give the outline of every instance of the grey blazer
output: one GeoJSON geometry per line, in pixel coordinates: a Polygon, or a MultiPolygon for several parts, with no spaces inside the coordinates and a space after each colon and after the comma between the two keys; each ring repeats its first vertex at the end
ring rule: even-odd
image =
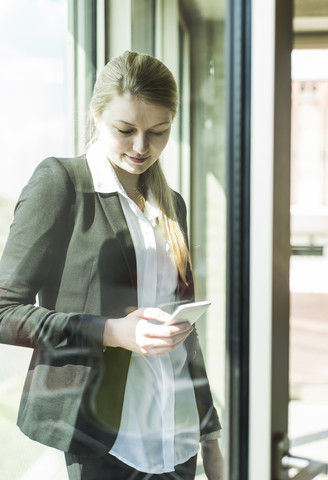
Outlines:
{"type": "MultiPolygon", "coordinates": [[[[105,318],[125,316],[128,309],[137,308],[137,289],[136,260],[133,244],[117,194],[102,194],[95,192],[85,156],[69,159],[48,158],[39,165],[21,195],[16,207],[14,220],[0,265],[0,342],[34,348],[23,391],[18,416],[18,426],[30,438],[50,446],[76,454],[99,455],[109,451],[115,440],[120,422],[125,387],[131,352],[120,348],[107,348],[103,353],[102,340],[105,318]]],[[[186,341],[188,363],[195,390],[200,420],[200,433],[204,434],[219,430],[220,424],[214,406],[196,333],[192,332],[186,341]]],[[[179,280],[177,295],[181,302],[193,300],[192,274],[188,269],[189,287],[179,280]]],[[[179,221],[186,235],[186,208],[181,196],[175,193],[179,221]]]]}

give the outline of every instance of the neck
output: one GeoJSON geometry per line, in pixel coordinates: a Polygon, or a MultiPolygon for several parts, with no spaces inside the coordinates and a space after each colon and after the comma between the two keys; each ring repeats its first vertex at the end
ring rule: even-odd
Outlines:
{"type": "Polygon", "coordinates": [[[140,177],[139,175],[131,174],[120,169],[116,168],[115,167],[115,172],[117,176],[118,179],[125,190],[128,191],[138,190],[140,177]]]}
{"type": "Polygon", "coordinates": [[[144,190],[140,184],[140,175],[135,174],[131,174],[119,168],[114,164],[111,163],[118,179],[128,196],[136,203],[140,210],[144,211],[145,199],[145,194],[144,190]]]}
{"type": "Polygon", "coordinates": [[[139,183],[139,179],[140,175],[136,174],[132,174],[120,168],[115,164],[113,163],[108,159],[109,162],[113,168],[118,179],[121,184],[126,191],[129,190],[138,189],[139,183]]]}

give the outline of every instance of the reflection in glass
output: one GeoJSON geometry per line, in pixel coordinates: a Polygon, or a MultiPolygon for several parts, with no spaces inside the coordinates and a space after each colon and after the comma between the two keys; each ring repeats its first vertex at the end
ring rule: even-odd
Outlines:
{"type": "MultiPolygon", "coordinates": [[[[211,300],[212,306],[207,316],[197,323],[216,406],[223,417],[225,405],[225,232],[226,218],[225,183],[225,64],[224,49],[225,23],[223,2],[165,1],[161,12],[156,1],[133,1],[131,18],[124,17],[124,29],[116,30],[112,23],[110,37],[115,36],[115,45],[125,45],[129,34],[134,49],[155,53],[171,66],[179,81],[182,102],[173,137],[173,154],[169,169],[174,172],[174,188],[179,189],[187,201],[190,219],[191,249],[196,285],[197,300],[211,300]]],[[[5,18],[7,24],[19,28],[23,39],[18,35],[12,41],[16,52],[5,53],[2,61],[9,76],[4,77],[4,100],[6,116],[1,122],[9,144],[5,144],[6,176],[1,182],[0,195],[15,199],[36,164],[49,155],[68,156],[72,154],[67,137],[66,58],[65,38],[67,25],[66,1],[49,1],[31,6],[27,1],[10,3],[5,18]],[[29,35],[21,30],[22,19],[29,20],[25,22],[29,35]],[[49,28],[39,31],[46,24],[39,18],[49,19],[49,28]],[[16,63],[25,67],[16,76],[16,63]],[[23,9],[29,4],[28,14],[23,9]]],[[[30,352],[12,347],[1,347],[3,359],[0,372],[2,382],[5,416],[0,419],[3,424],[2,434],[18,436],[14,425],[22,383],[30,352]]],[[[54,478],[64,479],[60,461],[49,452],[19,435],[12,444],[15,451],[28,452],[22,459],[21,473],[37,478],[37,469],[45,462],[53,465],[54,478]]],[[[9,479],[17,476],[17,468],[12,459],[14,454],[9,450],[5,467],[9,479]]],[[[8,221],[10,222],[12,205],[9,205],[8,221]]],[[[7,225],[1,239],[7,235],[7,225]]],[[[200,470],[199,479],[204,474],[200,470]]]]}
{"type": "Polygon", "coordinates": [[[327,463],[328,429],[327,387],[328,377],[327,364],[328,360],[327,349],[328,330],[327,326],[328,288],[328,139],[327,131],[328,111],[328,50],[294,50],[292,54],[292,112],[291,163],[291,234],[292,254],[290,268],[290,302],[291,306],[290,329],[290,384],[289,427],[291,442],[291,454],[313,459],[327,463]]]}
{"type": "MultiPolygon", "coordinates": [[[[26,0],[12,0],[8,2],[1,2],[0,13],[1,48],[0,53],[1,74],[0,79],[0,97],[1,105],[0,118],[1,140],[0,223],[0,256],[4,246],[12,218],[14,205],[22,188],[30,177],[36,165],[44,158],[50,155],[68,155],[72,153],[70,140],[68,136],[67,70],[66,59],[67,19],[67,0],[33,2],[26,0]]],[[[44,472],[51,472],[47,478],[55,480],[66,478],[61,456],[37,443],[31,441],[21,433],[15,425],[20,397],[31,354],[31,350],[12,346],[0,345],[0,461],[1,479],[12,479],[43,478],[44,472]]]]}

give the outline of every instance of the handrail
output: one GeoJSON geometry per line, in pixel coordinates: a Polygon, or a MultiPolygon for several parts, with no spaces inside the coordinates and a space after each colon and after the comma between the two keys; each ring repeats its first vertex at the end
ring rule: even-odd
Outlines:
{"type": "Polygon", "coordinates": [[[291,455],[287,455],[282,458],[282,466],[287,469],[292,468],[300,469],[299,471],[291,480],[311,480],[320,474],[328,474],[328,465],[325,463],[311,460],[306,458],[296,457],[291,455]]]}
{"type": "Polygon", "coordinates": [[[328,430],[324,430],[318,432],[309,434],[289,440],[290,449],[291,448],[292,448],[302,445],[321,440],[326,439],[328,438],[328,430]]]}

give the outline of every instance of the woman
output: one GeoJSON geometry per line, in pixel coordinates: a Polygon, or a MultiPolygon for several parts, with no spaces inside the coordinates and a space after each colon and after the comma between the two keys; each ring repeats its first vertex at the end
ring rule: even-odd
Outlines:
{"type": "Polygon", "coordinates": [[[126,52],[105,66],[96,83],[90,106],[91,140],[86,156],[70,159],[49,158],[41,163],[24,189],[16,207],[14,220],[0,267],[0,337],[2,342],[34,348],[33,355],[25,383],[18,418],[18,426],[30,438],[64,451],[70,479],[79,479],[194,478],[197,452],[201,441],[204,466],[209,480],[221,479],[221,458],[217,440],[220,424],[214,407],[196,334],[189,324],[165,325],[177,303],[192,301],[194,297],[187,242],[186,211],[182,197],[169,189],[159,163],[159,158],[169,139],[171,125],[178,107],[177,87],[171,72],[158,60],[148,55],[126,52]],[[39,306],[34,305],[38,294],[39,306]]]}

